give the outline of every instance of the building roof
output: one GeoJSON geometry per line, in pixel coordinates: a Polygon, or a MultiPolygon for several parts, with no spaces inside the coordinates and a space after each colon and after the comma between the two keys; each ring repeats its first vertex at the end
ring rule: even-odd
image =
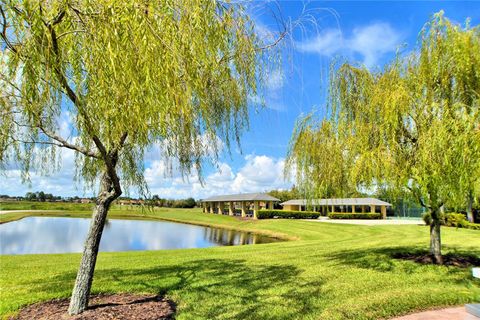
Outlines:
{"type": "Polygon", "coordinates": [[[214,196],[204,199],[202,199],[201,202],[218,202],[241,201],[280,201],[280,200],[266,193],[246,193],[242,194],[224,195],[214,196]]]}
{"type": "MultiPolygon", "coordinates": [[[[344,205],[349,206],[353,205],[360,206],[364,205],[387,206],[393,206],[389,203],[375,198],[333,198],[331,199],[312,199],[310,203],[312,205],[327,205],[342,206],[344,205]]],[[[292,199],[294,200],[289,200],[280,204],[283,206],[286,205],[307,205],[307,199],[292,199]]]]}

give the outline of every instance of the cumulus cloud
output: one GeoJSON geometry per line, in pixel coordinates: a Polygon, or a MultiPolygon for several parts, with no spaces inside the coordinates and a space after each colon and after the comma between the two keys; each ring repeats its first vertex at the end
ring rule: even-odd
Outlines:
{"type": "Polygon", "coordinates": [[[325,56],[330,57],[337,54],[356,55],[360,55],[364,63],[368,68],[376,65],[381,57],[386,54],[395,51],[401,44],[404,37],[400,31],[393,29],[390,24],[383,22],[376,22],[369,25],[354,28],[350,36],[345,36],[337,29],[327,29],[316,37],[306,41],[298,43],[298,50],[302,52],[307,52],[316,53],[325,56]]]}
{"type": "Polygon", "coordinates": [[[317,53],[329,57],[333,55],[338,53],[341,49],[345,47],[342,35],[339,29],[327,29],[320,35],[310,40],[304,42],[298,43],[298,49],[303,52],[308,52],[317,53]]]}
{"type": "MultiPolygon", "coordinates": [[[[153,160],[147,167],[144,174],[152,195],[156,194],[164,198],[173,198],[177,199],[191,197],[198,199],[218,194],[258,192],[268,191],[274,189],[286,189],[291,187],[291,183],[283,179],[283,174],[285,162],[284,158],[276,158],[263,155],[246,155],[242,166],[236,170],[226,163],[220,162],[217,168],[204,176],[203,185],[199,180],[198,174],[194,171],[184,177],[177,170],[170,171],[168,163],[162,160],[153,160]]],[[[84,195],[82,186],[73,184],[74,168],[74,153],[66,149],[63,156],[61,170],[49,176],[42,176],[34,171],[31,175],[31,186],[19,184],[21,175],[18,169],[6,170],[6,176],[0,179],[0,194],[23,195],[29,191],[42,191],[56,195],[69,196],[79,195],[94,196],[93,192],[84,195]]]]}
{"type": "Polygon", "coordinates": [[[0,194],[17,195],[23,195],[27,192],[32,191],[42,191],[56,195],[69,196],[82,195],[89,196],[89,197],[94,195],[92,191],[84,193],[83,187],[80,182],[76,183],[73,179],[75,174],[75,155],[73,150],[58,150],[61,154],[61,160],[59,165],[60,169],[46,176],[34,171],[30,172],[30,182],[22,184],[22,175],[17,166],[13,166],[9,169],[4,170],[0,179],[0,194]]]}
{"type": "Polygon", "coordinates": [[[285,162],[284,158],[276,158],[265,156],[248,155],[244,158],[245,164],[235,172],[227,163],[219,163],[218,169],[206,176],[203,185],[199,182],[197,174],[193,173],[189,176],[183,179],[178,173],[171,178],[164,179],[164,164],[158,161],[145,171],[146,178],[149,183],[151,193],[167,198],[182,198],[187,197],[202,198],[217,194],[241,193],[254,192],[261,192],[273,189],[285,189],[291,187],[291,183],[284,180],[283,173],[285,162]]]}

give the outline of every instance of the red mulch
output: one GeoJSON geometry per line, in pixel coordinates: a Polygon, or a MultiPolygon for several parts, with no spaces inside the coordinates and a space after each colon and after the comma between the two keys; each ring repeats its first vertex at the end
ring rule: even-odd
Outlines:
{"type": "Polygon", "coordinates": [[[99,295],[90,297],[89,308],[80,315],[73,316],[69,316],[67,312],[69,304],[69,299],[54,300],[46,302],[34,304],[24,308],[15,316],[10,319],[27,320],[35,319],[48,320],[55,320],[59,319],[66,320],[115,320],[123,319],[148,320],[173,319],[175,308],[173,302],[157,296],[153,296],[126,294],[115,294],[113,295],[99,295]]]}
{"type": "MultiPolygon", "coordinates": [[[[447,266],[453,266],[462,268],[466,268],[480,266],[480,258],[476,257],[477,256],[463,255],[448,254],[443,256],[443,264],[447,266]]],[[[435,264],[432,254],[412,253],[397,253],[392,256],[397,259],[410,260],[422,264],[435,264]]]]}

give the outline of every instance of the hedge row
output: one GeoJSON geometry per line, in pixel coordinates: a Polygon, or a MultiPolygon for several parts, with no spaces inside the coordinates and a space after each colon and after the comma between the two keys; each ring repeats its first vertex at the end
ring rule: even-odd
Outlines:
{"type": "Polygon", "coordinates": [[[380,213],[329,213],[328,216],[331,219],[381,219],[381,217],[382,217],[380,213]]]}
{"type": "MultiPolygon", "coordinates": [[[[476,230],[480,230],[480,224],[476,223],[472,223],[467,220],[465,215],[461,213],[445,213],[441,219],[441,225],[451,227],[464,228],[476,230]]],[[[431,218],[430,213],[427,213],[423,215],[423,220],[425,221],[426,225],[430,225],[431,223],[431,218]]]]}
{"type": "Polygon", "coordinates": [[[275,218],[288,219],[316,219],[322,214],[318,212],[305,211],[301,211],[279,210],[271,210],[263,209],[259,211],[258,210],[257,217],[259,219],[271,219],[275,218]]]}

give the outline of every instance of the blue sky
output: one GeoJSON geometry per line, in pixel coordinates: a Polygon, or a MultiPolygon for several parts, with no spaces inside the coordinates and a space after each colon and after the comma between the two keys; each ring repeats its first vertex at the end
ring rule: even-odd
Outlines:
{"type": "MultiPolygon", "coordinates": [[[[165,177],[165,164],[153,151],[147,158],[145,175],[152,193],[167,198],[182,198],[190,196],[201,198],[212,194],[266,191],[277,188],[289,188],[293,182],[283,180],[283,168],[289,140],[296,119],[301,115],[316,110],[319,117],[325,116],[325,101],[328,84],[328,70],[332,61],[341,57],[352,62],[362,63],[371,68],[378,68],[393,58],[397,48],[406,53],[414,49],[421,29],[434,13],[443,10],[450,20],[463,24],[467,18],[471,18],[471,25],[480,24],[480,2],[442,1],[406,1],[402,2],[390,1],[281,1],[264,3],[259,1],[249,3],[251,15],[258,27],[259,33],[267,39],[278,34],[277,21],[271,13],[281,14],[283,22],[301,22],[292,31],[291,36],[284,44],[282,65],[270,71],[266,80],[264,96],[266,107],[259,109],[250,108],[250,130],[242,135],[241,152],[233,145],[230,156],[225,150],[220,156],[218,167],[205,168],[205,185],[201,185],[194,173],[185,181],[177,173],[172,177],[165,177]]],[[[78,195],[93,196],[93,190],[84,191],[81,185],[73,183],[73,155],[67,152],[63,158],[63,169],[47,178],[33,173],[31,186],[18,184],[18,171],[7,172],[7,178],[0,180],[0,194],[22,195],[29,191],[41,190],[64,196],[78,195]]]]}

